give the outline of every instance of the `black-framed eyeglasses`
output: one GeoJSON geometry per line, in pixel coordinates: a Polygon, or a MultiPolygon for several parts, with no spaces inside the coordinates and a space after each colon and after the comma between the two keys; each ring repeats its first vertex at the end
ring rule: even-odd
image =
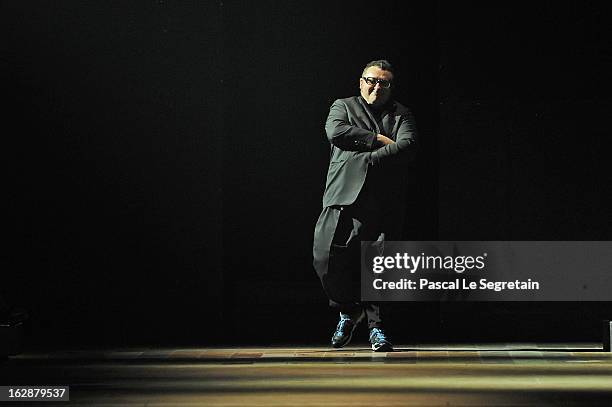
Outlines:
{"type": "Polygon", "coordinates": [[[374,86],[378,83],[379,84],[381,88],[390,88],[391,86],[391,81],[376,78],[372,77],[362,77],[366,82],[368,84],[372,86],[374,86]]]}

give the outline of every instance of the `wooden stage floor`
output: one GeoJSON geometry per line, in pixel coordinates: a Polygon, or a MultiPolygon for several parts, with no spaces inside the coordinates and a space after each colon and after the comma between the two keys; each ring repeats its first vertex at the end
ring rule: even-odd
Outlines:
{"type": "MultiPolygon", "coordinates": [[[[285,347],[157,349],[153,348],[102,350],[81,350],[26,353],[0,363],[0,385],[70,385],[70,402],[59,403],[43,402],[34,405],[158,406],[474,406],[612,406],[612,354],[603,352],[599,344],[554,344],[512,343],[508,344],[416,345],[396,346],[397,351],[390,353],[373,353],[363,343],[338,350],[322,347],[285,347]]],[[[29,405],[15,402],[9,405],[29,405]]]]}

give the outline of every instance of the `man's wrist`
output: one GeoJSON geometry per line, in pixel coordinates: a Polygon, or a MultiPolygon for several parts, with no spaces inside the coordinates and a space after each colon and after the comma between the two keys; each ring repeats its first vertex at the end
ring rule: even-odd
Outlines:
{"type": "Polygon", "coordinates": [[[380,147],[378,139],[378,136],[376,132],[373,132],[373,135],[372,140],[370,144],[370,148],[373,149],[375,149],[380,147]]]}

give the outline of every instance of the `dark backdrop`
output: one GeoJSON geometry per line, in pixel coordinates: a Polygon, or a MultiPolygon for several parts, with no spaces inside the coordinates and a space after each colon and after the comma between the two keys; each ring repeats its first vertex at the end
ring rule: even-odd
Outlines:
{"type": "MultiPolygon", "coordinates": [[[[529,3],[496,2],[440,3],[438,18],[440,45],[439,236],[440,240],[612,240],[609,216],[612,167],[609,158],[608,114],[611,110],[612,37],[609,6],[602,2],[561,1],[551,2],[538,1],[529,3]]],[[[551,340],[600,340],[599,320],[612,314],[610,303],[441,304],[442,332],[470,332],[467,336],[478,336],[485,326],[486,335],[496,339],[529,337],[551,340]]]]}
{"type": "MultiPolygon", "coordinates": [[[[513,3],[391,2],[376,5],[363,1],[339,2],[107,2],[95,5],[69,1],[2,4],[5,45],[1,64],[8,109],[5,113],[7,220],[10,241],[4,257],[2,293],[10,302],[30,309],[30,343],[69,345],[268,342],[326,342],[334,322],[311,266],[312,231],[321,206],[328,152],[323,126],[331,101],[358,93],[358,77],[365,62],[386,57],[398,67],[396,98],[414,109],[423,145],[408,210],[405,239],[544,240],[610,240],[608,216],[610,175],[604,132],[609,108],[611,49],[607,10],[601,4],[576,2],[537,2],[527,10],[513,3]]],[[[501,304],[395,304],[389,319],[397,340],[598,340],[598,319],[611,313],[609,303],[501,304]],[[556,329],[570,323],[575,330],[556,329]]]]}

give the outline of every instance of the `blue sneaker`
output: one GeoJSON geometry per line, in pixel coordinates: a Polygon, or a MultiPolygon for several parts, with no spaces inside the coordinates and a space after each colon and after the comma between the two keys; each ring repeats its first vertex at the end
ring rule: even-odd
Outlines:
{"type": "Polygon", "coordinates": [[[371,344],[372,350],[376,352],[393,352],[393,347],[387,338],[383,330],[379,328],[371,328],[369,339],[371,344]]]}
{"type": "Polygon", "coordinates": [[[358,324],[364,317],[364,312],[360,310],[360,314],[357,316],[351,315],[344,313],[340,313],[340,320],[332,337],[331,342],[333,348],[341,348],[345,346],[349,343],[352,338],[354,331],[358,324]]]}

